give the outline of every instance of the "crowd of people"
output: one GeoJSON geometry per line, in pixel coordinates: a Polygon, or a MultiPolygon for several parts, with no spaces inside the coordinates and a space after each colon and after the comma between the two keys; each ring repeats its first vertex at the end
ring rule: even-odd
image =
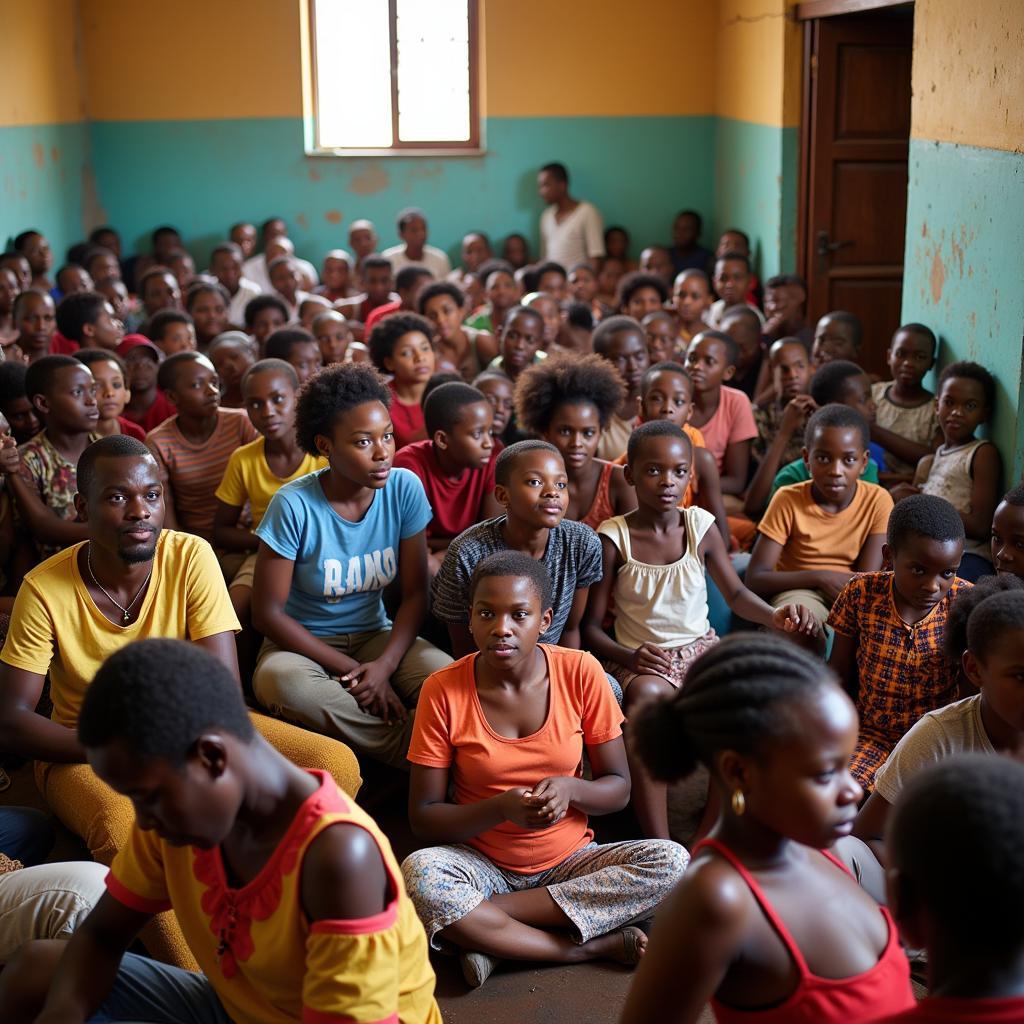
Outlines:
{"type": "Polygon", "coordinates": [[[94,861],[48,863],[54,828],[38,810],[0,807],[0,1016],[4,1021],[439,1022],[430,955],[455,953],[468,986],[480,987],[500,962],[609,960],[638,968],[620,1020],[695,1022],[709,1001],[720,1022],[1024,1021],[1024,766],[1024,517],[1024,484],[1003,491],[1001,452],[981,434],[994,413],[995,379],[977,362],[949,362],[928,391],[939,344],[926,324],[893,325],[884,381],[862,369],[866,340],[856,310],[809,315],[801,277],[756,277],[747,235],[735,228],[704,249],[700,215],[681,211],[667,243],[645,246],[634,264],[629,234],[571,195],[566,168],[552,163],[539,171],[542,251],[533,260],[526,238],[465,234],[454,270],[417,208],[397,214],[399,245],[380,251],[375,225],[362,219],[315,265],[297,257],[283,220],[235,224],[198,269],[177,230],[158,227],[149,254],[127,255],[114,227],[97,227],[57,270],[44,234],[25,230],[0,258],[0,605],[6,637],[0,657],[0,756],[31,761],[47,808],[84,841],[94,861]],[[370,760],[408,774],[408,821],[420,847],[402,862],[356,798],[370,760]],[[696,777],[704,814],[687,850],[670,833],[670,784],[696,777]],[[630,838],[598,843],[590,819],[629,810],[630,838]],[[911,958],[928,962],[930,996],[914,1004],[911,958]]]}

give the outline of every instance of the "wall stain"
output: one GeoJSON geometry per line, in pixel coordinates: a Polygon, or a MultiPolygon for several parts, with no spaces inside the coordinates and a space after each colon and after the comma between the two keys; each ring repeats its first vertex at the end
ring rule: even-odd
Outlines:
{"type": "Polygon", "coordinates": [[[324,213],[324,218],[328,223],[335,224],[340,224],[343,219],[343,215],[341,211],[335,210],[330,210],[324,213]]]}
{"type": "Polygon", "coordinates": [[[940,246],[936,246],[933,256],[930,274],[931,295],[934,303],[938,303],[941,299],[945,278],[946,270],[941,258],[940,250],[940,246]]]}
{"type": "Polygon", "coordinates": [[[32,148],[33,156],[33,161],[38,169],[43,169],[45,165],[45,151],[43,145],[39,142],[34,143],[32,148]]]}
{"type": "Polygon", "coordinates": [[[50,151],[50,155],[51,161],[55,163],[59,162],[60,158],[60,151],[57,146],[53,146],[50,151]]]}
{"type": "Polygon", "coordinates": [[[390,184],[390,175],[379,163],[371,162],[358,174],[352,179],[349,185],[349,191],[359,195],[372,195],[387,189],[390,184]]]}
{"type": "Polygon", "coordinates": [[[297,223],[304,229],[308,229],[309,225],[308,219],[305,213],[299,213],[295,218],[297,223]]]}
{"type": "Polygon", "coordinates": [[[319,172],[314,168],[309,168],[308,174],[310,181],[314,182],[318,182],[321,180],[321,176],[319,172]]]}

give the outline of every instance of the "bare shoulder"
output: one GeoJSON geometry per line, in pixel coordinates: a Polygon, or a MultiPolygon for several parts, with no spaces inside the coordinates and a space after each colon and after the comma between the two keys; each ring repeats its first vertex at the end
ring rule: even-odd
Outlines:
{"type": "Polygon", "coordinates": [[[308,917],[313,920],[358,919],[382,913],[390,900],[391,879],[381,851],[374,837],[364,828],[348,822],[338,822],[324,829],[310,844],[303,859],[302,874],[302,888],[303,904],[308,917]]]}
{"type": "Polygon", "coordinates": [[[666,909],[684,916],[690,923],[724,932],[739,934],[744,931],[754,904],[749,888],[734,868],[720,857],[706,852],[691,863],[682,881],[666,902],[666,909]]]}

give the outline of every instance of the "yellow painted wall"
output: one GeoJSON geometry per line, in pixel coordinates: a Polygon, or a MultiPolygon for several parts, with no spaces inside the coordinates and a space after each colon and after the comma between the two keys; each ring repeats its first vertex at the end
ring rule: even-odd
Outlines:
{"type": "Polygon", "coordinates": [[[299,33],[299,0],[175,0],[171,5],[139,0],[80,0],[82,38],[88,89],[88,113],[91,120],[182,120],[248,117],[299,117],[302,112],[299,33]]]}
{"type": "Polygon", "coordinates": [[[581,116],[710,115],[714,109],[716,0],[481,0],[485,24],[485,90],[488,116],[581,116]]]}
{"type": "Polygon", "coordinates": [[[916,138],[965,144],[1014,152],[1024,152],[1024,2],[1019,0],[918,0],[915,6],[913,79],[912,136],[916,138]]]}
{"type": "Polygon", "coordinates": [[[78,73],[78,59],[75,45],[77,0],[11,0],[3,3],[0,13],[0,126],[73,123],[83,121],[85,113],[78,73]]]}
{"type": "MultiPolygon", "coordinates": [[[[585,116],[710,115],[714,108],[717,0],[643,0],[628,6],[616,0],[481,0],[484,100],[486,116],[585,116]]],[[[92,120],[159,120],[302,116],[300,24],[304,0],[177,0],[172,7],[129,0],[80,0],[83,45],[88,83],[88,114],[92,120]]]]}
{"type": "Polygon", "coordinates": [[[721,0],[717,5],[717,63],[714,110],[716,115],[775,127],[796,126],[800,121],[801,30],[791,14],[797,0],[721,0]]]}

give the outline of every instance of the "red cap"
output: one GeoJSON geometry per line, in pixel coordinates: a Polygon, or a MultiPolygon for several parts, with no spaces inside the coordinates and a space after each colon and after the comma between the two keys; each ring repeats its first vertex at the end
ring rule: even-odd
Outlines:
{"type": "Polygon", "coordinates": [[[156,362],[161,362],[163,358],[163,354],[159,348],[149,339],[143,335],[138,333],[126,334],[116,349],[117,354],[123,358],[132,350],[136,348],[143,347],[151,352],[156,362]]]}

